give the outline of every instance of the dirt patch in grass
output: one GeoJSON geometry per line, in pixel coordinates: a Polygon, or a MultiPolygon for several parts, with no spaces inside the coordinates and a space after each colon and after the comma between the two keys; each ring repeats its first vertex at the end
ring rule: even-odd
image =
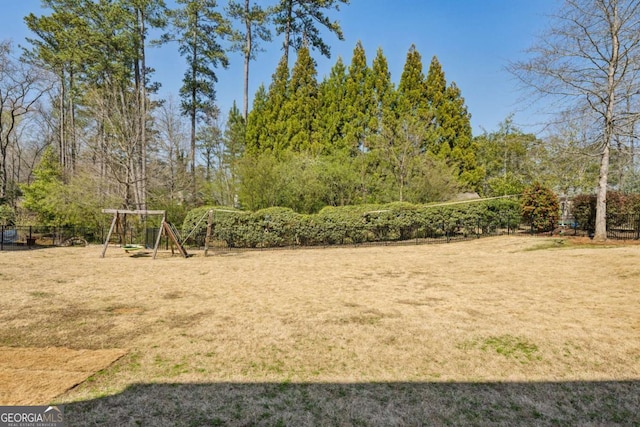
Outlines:
{"type": "Polygon", "coordinates": [[[118,349],[98,350],[74,350],[63,348],[20,348],[0,347],[0,405],[45,405],[56,397],[85,380],[96,372],[106,368],[125,354],[125,350],[118,349]]]}
{"type": "Polygon", "coordinates": [[[410,420],[431,410],[440,415],[433,422],[450,425],[491,423],[509,425],[505,420],[524,420],[519,424],[602,424],[625,416],[640,403],[637,384],[640,379],[640,245],[603,246],[596,249],[556,238],[502,237],[439,245],[249,251],[204,258],[200,252],[188,259],[161,253],[157,259],[134,258],[114,249],[100,260],[100,247],[67,248],[1,253],[0,345],[16,347],[55,346],[76,349],[129,348],[131,353],[55,400],[69,406],[70,426],[138,419],[145,425],[163,425],[139,414],[141,404],[146,412],[190,421],[183,425],[273,425],[279,422],[292,425],[378,424],[411,424],[410,420]],[[562,394],[577,405],[565,418],[551,399],[562,394]],[[191,419],[194,414],[220,414],[218,421],[191,419]],[[392,414],[373,421],[387,402],[392,414]],[[344,395],[338,407],[331,405],[334,396],[344,395]],[[513,388],[490,385],[515,384],[513,388]]]}

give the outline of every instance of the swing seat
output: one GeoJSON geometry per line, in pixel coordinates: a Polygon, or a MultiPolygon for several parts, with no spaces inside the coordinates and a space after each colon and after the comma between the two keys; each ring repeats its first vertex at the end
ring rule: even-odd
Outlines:
{"type": "MultiPolygon", "coordinates": [[[[187,259],[188,255],[183,245],[178,239],[179,238],[177,232],[171,224],[166,221],[166,211],[162,210],[131,210],[103,209],[102,212],[105,213],[114,214],[113,219],[102,250],[101,258],[104,258],[107,249],[109,245],[110,239],[114,230],[121,236],[121,243],[125,238],[126,214],[145,215],[162,215],[162,220],[158,234],[155,241],[155,245],[153,248],[153,258],[155,259],[162,235],[167,236],[172,242],[172,255],[173,253],[173,243],[177,246],[181,254],[187,259]]],[[[140,251],[135,255],[141,255],[146,254],[145,249],[150,249],[150,246],[134,244],[124,244],[120,246],[127,252],[140,251]]]]}
{"type": "Polygon", "coordinates": [[[128,245],[123,245],[122,248],[128,253],[132,251],[136,251],[138,250],[145,249],[145,246],[141,245],[131,244],[126,244],[128,245]]]}

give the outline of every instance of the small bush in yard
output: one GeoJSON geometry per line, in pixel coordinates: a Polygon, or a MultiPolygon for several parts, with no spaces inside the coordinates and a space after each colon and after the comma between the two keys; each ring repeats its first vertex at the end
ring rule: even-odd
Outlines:
{"type": "Polygon", "coordinates": [[[535,183],[526,189],[522,197],[522,214],[523,220],[533,228],[533,230],[538,232],[551,231],[555,228],[559,218],[559,201],[557,196],[550,188],[546,187],[539,183],[535,183]]]}

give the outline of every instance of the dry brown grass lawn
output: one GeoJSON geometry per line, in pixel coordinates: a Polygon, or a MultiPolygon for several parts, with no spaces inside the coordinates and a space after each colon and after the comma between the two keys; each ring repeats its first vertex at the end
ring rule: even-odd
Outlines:
{"type": "Polygon", "coordinates": [[[638,425],[640,417],[640,246],[596,247],[547,238],[499,237],[450,244],[415,246],[256,251],[187,258],[162,254],[156,260],[132,257],[117,249],[110,249],[102,260],[99,247],[0,252],[0,346],[87,349],[126,348],[130,353],[108,368],[55,400],[66,407],[69,425],[358,425],[563,424],[600,425],[605,424],[638,425]]]}

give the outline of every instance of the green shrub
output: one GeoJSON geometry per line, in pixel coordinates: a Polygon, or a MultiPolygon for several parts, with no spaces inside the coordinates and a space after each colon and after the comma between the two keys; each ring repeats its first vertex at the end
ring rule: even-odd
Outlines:
{"type": "Polygon", "coordinates": [[[512,198],[498,199],[490,200],[485,203],[486,209],[485,216],[486,214],[486,229],[483,229],[484,232],[490,232],[498,228],[504,228],[515,229],[521,224],[521,203],[519,200],[512,198]]]}
{"type": "Polygon", "coordinates": [[[579,228],[583,230],[593,230],[594,226],[596,202],[596,198],[595,196],[583,194],[583,195],[574,196],[573,201],[572,211],[575,222],[577,222],[579,228]]]}
{"type": "Polygon", "coordinates": [[[538,232],[551,231],[556,227],[559,217],[559,200],[556,194],[550,188],[546,187],[539,183],[535,183],[524,190],[522,198],[522,217],[524,221],[532,227],[532,229],[538,232]]]}
{"type": "Polygon", "coordinates": [[[251,220],[252,224],[251,228],[255,239],[255,246],[272,247],[292,245],[296,243],[295,232],[298,228],[301,221],[301,215],[288,208],[273,207],[260,210],[252,214],[251,220]]]}

